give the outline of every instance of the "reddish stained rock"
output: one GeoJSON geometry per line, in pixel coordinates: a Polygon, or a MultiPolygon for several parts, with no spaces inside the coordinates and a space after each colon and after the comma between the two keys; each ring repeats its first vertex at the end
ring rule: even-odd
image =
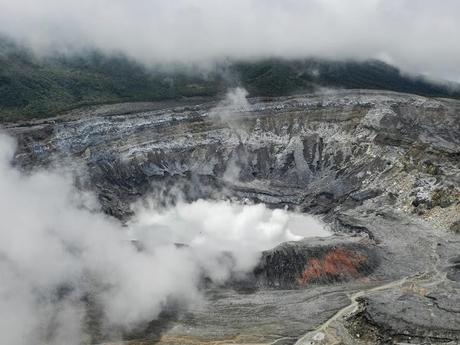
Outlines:
{"type": "Polygon", "coordinates": [[[363,265],[367,263],[367,259],[365,256],[340,248],[333,248],[322,259],[310,259],[307,266],[298,280],[298,284],[302,285],[322,279],[342,279],[357,278],[361,276],[360,269],[363,265]]]}

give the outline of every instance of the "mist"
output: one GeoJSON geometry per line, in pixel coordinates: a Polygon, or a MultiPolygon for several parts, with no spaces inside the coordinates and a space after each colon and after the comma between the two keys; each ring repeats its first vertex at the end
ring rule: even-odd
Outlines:
{"type": "Polygon", "coordinates": [[[114,340],[120,336],[115,330],[129,330],[138,325],[156,318],[164,308],[173,303],[185,308],[196,303],[207,303],[200,291],[201,278],[206,277],[217,284],[223,283],[233,275],[250,271],[257,262],[261,250],[268,249],[281,242],[300,239],[306,236],[328,236],[329,232],[314,218],[281,210],[270,210],[262,205],[233,204],[229,202],[199,200],[190,204],[182,202],[160,209],[152,195],[152,202],[132,205],[136,216],[124,225],[100,212],[98,203],[92,194],[79,191],[72,185],[73,177],[56,170],[41,170],[28,173],[21,172],[11,165],[15,150],[15,140],[0,133],[0,278],[0,343],[11,345],[42,344],[80,344],[91,337],[87,331],[87,309],[89,300],[101,310],[99,323],[103,333],[114,340]],[[232,260],[223,260],[223,253],[231,254],[232,260]]]}
{"type": "Polygon", "coordinates": [[[395,65],[406,71],[423,74],[429,77],[460,81],[460,45],[455,39],[460,31],[460,2],[453,0],[438,1],[426,0],[415,1],[407,0],[289,0],[285,1],[247,0],[218,1],[212,0],[197,0],[158,1],[142,0],[132,2],[121,0],[84,0],[80,1],[62,0],[0,0],[0,33],[7,35],[43,54],[53,53],[57,51],[69,53],[95,48],[107,53],[122,53],[144,63],[210,63],[224,59],[255,59],[269,57],[291,58],[314,57],[341,59],[363,59],[376,58],[395,65]]]}
{"type": "Polygon", "coordinates": [[[209,116],[211,119],[221,121],[227,123],[233,130],[236,126],[232,126],[232,121],[238,117],[238,114],[250,110],[250,105],[247,99],[249,92],[245,88],[239,87],[234,88],[230,88],[227,92],[222,100],[214,107],[209,111],[209,116]]]}
{"type": "MultiPolygon", "coordinates": [[[[231,269],[235,272],[245,272],[255,267],[260,252],[271,248],[285,241],[296,241],[306,237],[317,236],[321,237],[330,235],[322,223],[310,216],[288,212],[281,209],[270,210],[262,204],[252,205],[233,204],[228,201],[215,201],[199,200],[189,204],[182,202],[165,210],[160,210],[153,208],[141,208],[137,210],[136,220],[131,225],[133,238],[155,245],[162,243],[179,243],[188,245],[200,256],[205,253],[204,260],[211,256],[217,257],[224,252],[234,253],[235,262],[231,269]],[[151,231],[145,231],[147,227],[151,231]]],[[[209,270],[211,276],[215,279],[221,280],[228,277],[232,272],[221,267],[216,274],[209,270]]],[[[206,268],[207,262],[203,261],[201,266],[206,268]]]]}

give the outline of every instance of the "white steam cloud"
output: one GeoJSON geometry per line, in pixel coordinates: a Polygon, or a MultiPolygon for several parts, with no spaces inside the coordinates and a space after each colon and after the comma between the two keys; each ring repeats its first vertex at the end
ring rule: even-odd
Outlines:
{"type": "Polygon", "coordinates": [[[460,80],[460,45],[456,39],[460,30],[460,2],[456,0],[287,0],[282,1],[264,0],[146,0],[129,1],[120,0],[0,0],[0,31],[32,46],[39,51],[59,50],[64,51],[73,51],[88,47],[101,49],[106,52],[123,52],[143,62],[200,62],[226,58],[294,57],[314,56],[334,58],[377,58],[393,63],[406,70],[454,80],[460,80]]]}
{"type": "Polygon", "coordinates": [[[244,112],[250,110],[250,105],[247,99],[248,92],[245,88],[238,87],[228,90],[223,100],[218,103],[216,107],[212,108],[210,111],[209,116],[214,119],[218,119],[225,122],[229,122],[236,117],[238,113],[244,112]]]}
{"type": "Polygon", "coordinates": [[[164,306],[172,301],[186,305],[200,301],[199,282],[203,274],[218,282],[224,282],[231,274],[251,269],[257,260],[257,253],[280,242],[313,235],[329,235],[315,219],[281,210],[270,211],[261,205],[244,206],[221,202],[198,201],[191,204],[180,203],[173,207],[161,210],[144,207],[135,207],[138,215],[127,227],[97,211],[92,197],[76,190],[72,185],[72,179],[57,172],[43,171],[25,174],[12,167],[10,163],[15,149],[14,140],[0,133],[0,344],[16,345],[37,344],[81,344],[89,336],[85,333],[86,301],[91,300],[102,309],[101,325],[105,330],[128,329],[138,323],[156,318],[164,306]],[[221,260],[223,251],[233,254],[234,261],[221,260]],[[174,243],[186,244],[181,248],[174,243]]]}
{"type": "MultiPolygon", "coordinates": [[[[250,270],[257,262],[259,252],[269,249],[282,242],[299,240],[305,237],[318,236],[328,236],[329,233],[320,222],[309,216],[289,212],[279,209],[271,210],[262,205],[240,205],[222,201],[218,202],[199,200],[191,204],[181,203],[166,210],[140,209],[137,213],[137,220],[133,224],[133,236],[137,239],[142,239],[142,243],[161,244],[180,243],[190,245],[190,247],[197,250],[196,254],[216,257],[221,253],[226,251],[235,254],[235,265],[233,269],[238,272],[250,270]],[[151,230],[145,232],[146,227],[151,230]]],[[[227,278],[229,273],[220,268],[219,271],[227,278]]],[[[206,267],[206,262],[201,263],[206,267]]]]}
{"type": "MultiPolygon", "coordinates": [[[[225,97],[214,107],[209,111],[209,117],[215,121],[219,121],[223,122],[240,137],[245,134],[240,131],[240,125],[235,120],[243,113],[251,110],[251,107],[247,99],[248,92],[245,88],[237,87],[227,91],[225,97]]],[[[242,158],[242,154],[230,157],[225,170],[223,177],[226,182],[238,182],[241,169],[238,163],[238,159],[242,158]]]]}

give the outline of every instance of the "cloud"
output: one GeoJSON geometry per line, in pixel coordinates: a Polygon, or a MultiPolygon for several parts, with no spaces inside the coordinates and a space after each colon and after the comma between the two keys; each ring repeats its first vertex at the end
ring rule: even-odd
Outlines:
{"type": "Polygon", "coordinates": [[[282,1],[264,0],[139,0],[134,2],[122,0],[0,0],[0,31],[26,43],[43,52],[52,50],[71,51],[95,47],[107,52],[122,52],[145,63],[168,62],[207,62],[227,58],[239,58],[246,59],[273,56],[291,58],[310,56],[333,58],[354,58],[358,59],[377,58],[393,63],[410,72],[424,73],[430,76],[457,80],[460,76],[460,45],[455,40],[460,30],[458,18],[460,3],[456,0],[435,1],[429,0],[288,0],[282,1]]]}
{"type": "Polygon", "coordinates": [[[309,235],[329,235],[319,222],[307,216],[292,214],[282,210],[269,210],[262,205],[233,205],[227,202],[198,201],[191,204],[180,203],[165,209],[135,205],[137,216],[125,226],[98,211],[93,196],[76,191],[71,178],[59,171],[36,171],[25,175],[10,165],[15,149],[15,141],[11,138],[0,133],[0,344],[16,345],[37,344],[80,344],[87,340],[87,304],[89,300],[101,310],[102,333],[115,329],[129,329],[139,323],[155,319],[167,304],[173,302],[185,306],[200,302],[202,298],[198,287],[203,274],[217,282],[224,282],[231,274],[251,269],[257,260],[260,250],[269,248],[282,241],[293,240],[309,235]],[[223,260],[222,252],[230,253],[235,260],[223,260]],[[187,244],[180,248],[174,243],[187,244]]]}

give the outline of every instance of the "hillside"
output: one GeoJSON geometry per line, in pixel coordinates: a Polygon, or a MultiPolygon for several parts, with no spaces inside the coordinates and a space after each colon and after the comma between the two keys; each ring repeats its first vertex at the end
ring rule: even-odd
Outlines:
{"type": "Polygon", "coordinates": [[[310,92],[320,87],[354,89],[379,89],[410,93],[428,96],[460,98],[460,88],[453,89],[444,85],[431,83],[421,78],[404,75],[396,68],[378,61],[331,61],[310,58],[298,61],[273,59],[249,62],[228,62],[212,69],[204,71],[185,66],[179,66],[164,68],[148,68],[120,55],[107,56],[94,51],[84,53],[77,56],[61,56],[38,58],[25,49],[5,40],[0,40],[0,121],[49,116],[81,105],[131,101],[153,101],[198,96],[217,97],[229,87],[238,85],[246,88],[251,96],[281,96],[301,92],[310,92]]]}

